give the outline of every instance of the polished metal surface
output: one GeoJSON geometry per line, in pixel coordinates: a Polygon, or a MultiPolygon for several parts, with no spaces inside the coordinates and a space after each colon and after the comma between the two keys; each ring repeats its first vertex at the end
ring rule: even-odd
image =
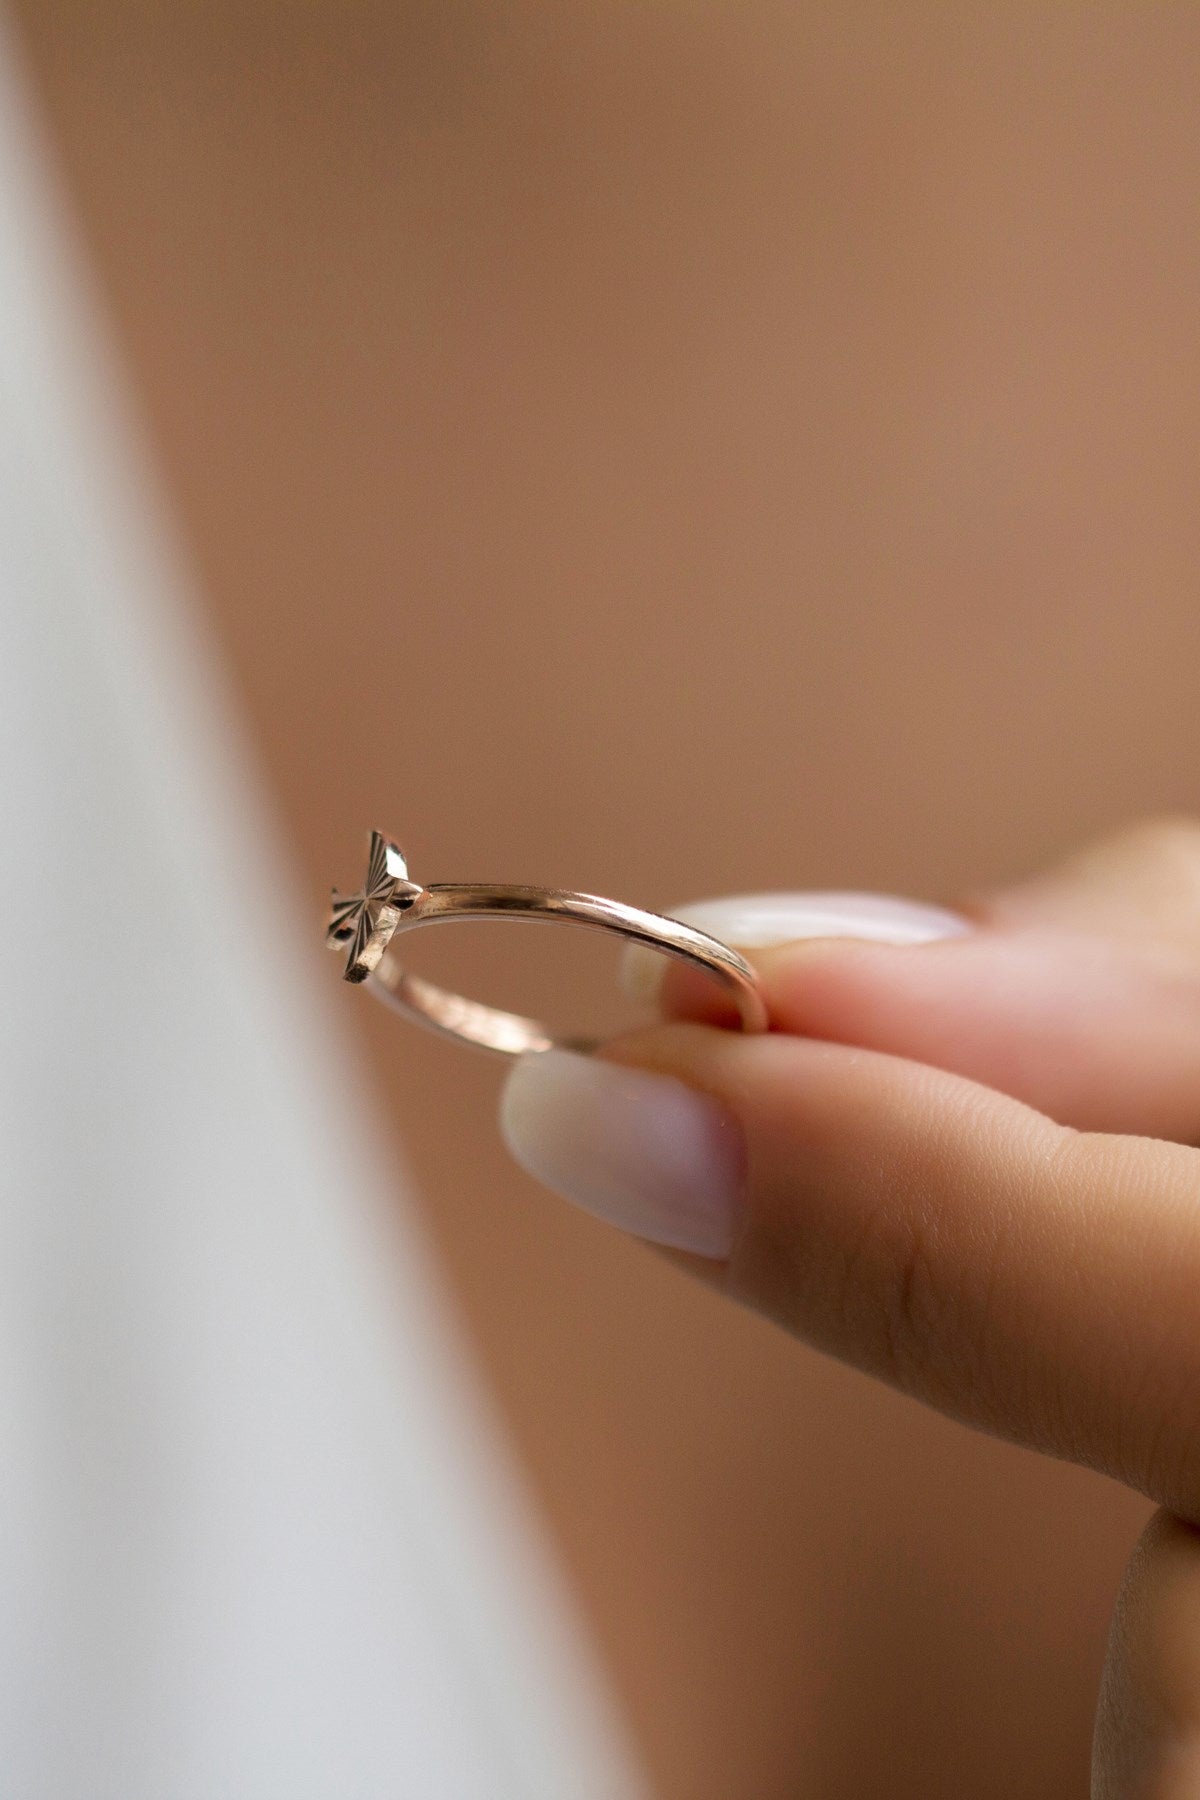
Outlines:
{"type": "Polygon", "coordinates": [[[409,880],[406,858],[396,845],[376,831],[371,833],[367,876],[362,891],[348,899],[335,892],[325,939],[332,949],[348,949],[345,978],[353,983],[368,981],[372,992],[406,1017],[449,1036],[501,1054],[512,1055],[559,1046],[578,1050],[595,1048],[593,1039],[558,1037],[537,1021],[465,999],[403,969],[396,952],[399,934],[418,927],[481,918],[567,924],[611,933],[690,963],[725,988],[737,1005],[743,1030],[757,1033],[767,1028],[766,1006],[753,968],[740,954],[711,936],[677,920],[594,895],[538,887],[484,884],[437,884],[423,888],[409,880]]]}

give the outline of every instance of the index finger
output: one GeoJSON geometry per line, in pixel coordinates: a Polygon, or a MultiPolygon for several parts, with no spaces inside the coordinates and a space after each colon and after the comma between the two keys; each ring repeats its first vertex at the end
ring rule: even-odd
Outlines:
{"type": "MultiPolygon", "coordinates": [[[[839,896],[839,910],[805,894],[711,902],[683,910],[684,916],[734,943],[765,918],[770,928],[747,952],[759,967],[775,1030],[871,1048],[929,1063],[1000,1089],[1077,1128],[1200,1140],[1200,829],[1187,821],[1150,821],[1077,853],[1049,871],[976,901],[969,922],[927,909],[900,908],[897,941],[883,937],[883,903],[878,901],[857,938],[853,920],[867,897],[839,896]]],[[[724,1022],[712,985],[680,968],[667,975],[659,998],[667,1017],[724,1022]]]]}

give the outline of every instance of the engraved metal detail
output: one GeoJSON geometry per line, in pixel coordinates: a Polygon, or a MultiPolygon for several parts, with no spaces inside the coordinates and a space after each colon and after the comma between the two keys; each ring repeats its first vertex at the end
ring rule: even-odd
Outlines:
{"type": "Polygon", "coordinates": [[[406,860],[400,848],[377,831],[370,832],[367,875],[362,890],[349,898],[334,891],[325,942],[331,949],[349,949],[343,978],[353,983],[362,983],[378,966],[403,912],[411,907],[423,890],[409,880],[406,860]]]}

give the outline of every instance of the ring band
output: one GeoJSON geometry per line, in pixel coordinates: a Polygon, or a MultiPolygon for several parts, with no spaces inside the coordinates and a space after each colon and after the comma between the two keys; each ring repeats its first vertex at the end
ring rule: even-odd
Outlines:
{"type": "Polygon", "coordinates": [[[501,1054],[516,1055],[558,1047],[580,1050],[595,1049],[595,1040],[557,1037],[537,1021],[465,999],[402,969],[394,940],[404,931],[422,926],[475,918],[503,918],[534,922],[560,922],[604,931],[689,962],[721,985],[736,1003],[744,1032],[762,1032],[767,1026],[767,1007],[753,968],[741,955],[715,938],[679,921],[596,896],[546,888],[481,884],[438,884],[423,888],[409,879],[406,858],[396,845],[374,830],[370,835],[368,870],[362,891],[348,898],[335,893],[325,939],[331,948],[348,950],[344,979],[368,983],[372,991],[407,1018],[452,1037],[501,1054]]]}

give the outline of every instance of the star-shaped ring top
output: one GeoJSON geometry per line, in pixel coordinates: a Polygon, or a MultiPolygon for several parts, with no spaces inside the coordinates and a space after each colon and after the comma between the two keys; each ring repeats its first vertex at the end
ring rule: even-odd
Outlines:
{"type": "Polygon", "coordinates": [[[362,891],[350,897],[342,897],[335,888],[325,943],[334,950],[349,946],[344,978],[353,983],[361,983],[378,967],[402,913],[411,907],[423,890],[408,879],[406,860],[400,848],[377,831],[370,832],[368,870],[362,891]]]}

